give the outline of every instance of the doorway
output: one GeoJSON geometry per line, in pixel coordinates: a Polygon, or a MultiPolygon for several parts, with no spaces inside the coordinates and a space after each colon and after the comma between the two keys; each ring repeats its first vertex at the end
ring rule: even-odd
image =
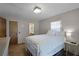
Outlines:
{"type": "Polygon", "coordinates": [[[14,45],[18,43],[18,25],[17,21],[9,21],[9,36],[11,37],[10,41],[10,45],[14,45]]]}

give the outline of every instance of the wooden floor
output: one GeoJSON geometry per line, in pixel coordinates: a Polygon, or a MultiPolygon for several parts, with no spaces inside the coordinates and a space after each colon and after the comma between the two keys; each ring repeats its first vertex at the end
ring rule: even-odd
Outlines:
{"type": "Polygon", "coordinates": [[[16,45],[10,45],[9,48],[9,56],[27,56],[25,49],[24,44],[18,44],[16,45]]]}

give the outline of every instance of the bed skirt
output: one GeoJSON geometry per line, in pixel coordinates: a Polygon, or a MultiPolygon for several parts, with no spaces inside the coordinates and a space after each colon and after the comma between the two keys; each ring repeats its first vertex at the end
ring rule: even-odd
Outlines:
{"type": "MultiPolygon", "coordinates": [[[[64,56],[65,52],[64,54],[64,49],[61,50],[54,55],[52,56],[64,56]]],[[[27,53],[26,51],[27,55],[28,56],[33,56],[29,50],[27,48],[27,53]]]]}

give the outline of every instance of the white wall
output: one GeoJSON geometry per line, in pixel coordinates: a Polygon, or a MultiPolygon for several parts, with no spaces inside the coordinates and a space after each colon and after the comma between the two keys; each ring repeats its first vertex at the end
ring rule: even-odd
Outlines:
{"type": "MultiPolygon", "coordinates": [[[[39,32],[40,34],[44,33],[48,33],[47,32],[50,28],[50,22],[60,20],[62,21],[63,29],[65,30],[69,29],[73,30],[71,40],[76,41],[79,43],[79,9],[75,9],[75,10],[70,11],[56,16],[48,18],[49,19],[41,20],[39,23],[39,32]]],[[[70,40],[70,39],[69,38],[69,40],[70,40]]]]}
{"type": "Polygon", "coordinates": [[[6,36],[9,37],[9,22],[6,18],[6,36]]]}

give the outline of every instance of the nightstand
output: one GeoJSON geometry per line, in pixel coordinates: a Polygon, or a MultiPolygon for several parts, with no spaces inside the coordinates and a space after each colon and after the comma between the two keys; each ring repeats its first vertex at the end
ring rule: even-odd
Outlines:
{"type": "Polygon", "coordinates": [[[70,52],[74,54],[75,56],[78,55],[78,44],[74,42],[67,42],[66,40],[65,45],[64,51],[65,50],[66,51],[66,55],[68,55],[68,52],[70,52]],[[71,52],[72,51],[74,52],[71,52]]]}

